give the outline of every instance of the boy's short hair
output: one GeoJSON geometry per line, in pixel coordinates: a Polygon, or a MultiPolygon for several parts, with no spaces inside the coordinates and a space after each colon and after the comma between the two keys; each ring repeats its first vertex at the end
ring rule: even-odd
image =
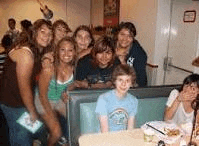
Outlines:
{"type": "Polygon", "coordinates": [[[112,81],[114,84],[118,76],[124,75],[128,75],[131,76],[132,81],[132,85],[134,85],[136,82],[136,74],[133,67],[128,66],[130,65],[125,64],[121,64],[117,66],[114,70],[112,76],[112,81]]]}

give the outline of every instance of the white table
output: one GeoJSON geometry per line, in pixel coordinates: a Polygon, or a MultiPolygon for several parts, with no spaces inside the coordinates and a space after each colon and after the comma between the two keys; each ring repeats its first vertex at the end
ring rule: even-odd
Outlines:
{"type": "MultiPolygon", "coordinates": [[[[132,145],[139,146],[155,146],[158,142],[159,140],[155,135],[152,142],[144,142],[143,135],[144,135],[142,130],[140,129],[135,129],[131,131],[124,131],[105,133],[91,134],[87,134],[80,136],[79,141],[79,145],[82,146],[134,146],[132,145]]],[[[174,144],[168,145],[166,146],[179,146],[179,141],[174,144]]],[[[189,137],[186,137],[186,141],[188,142],[189,141],[189,137]]],[[[199,141],[196,142],[199,144],[199,141]]]]}

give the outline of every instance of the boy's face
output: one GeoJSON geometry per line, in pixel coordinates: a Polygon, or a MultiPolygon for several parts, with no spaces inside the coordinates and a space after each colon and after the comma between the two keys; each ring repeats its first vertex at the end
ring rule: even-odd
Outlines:
{"type": "Polygon", "coordinates": [[[101,53],[97,53],[96,55],[96,59],[99,64],[99,67],[102,68],[106,68],[110,63],[113,58],[113,52],[109,50],[105,51],[101,53]]]}
{"type": "Polygon", "coordinates": [[[132,85],[132,77],[129,75],[119,75],[121,76],[117,76],[117,78],[115,82],[115,86],[117,91],[120,95],[125,95],[129,89],[132,85]]]}

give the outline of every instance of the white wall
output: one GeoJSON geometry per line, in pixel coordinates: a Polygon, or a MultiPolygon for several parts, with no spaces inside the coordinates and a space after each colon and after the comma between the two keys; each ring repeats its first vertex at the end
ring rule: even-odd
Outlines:
{"type": "MultiPolygon", "coordinates": [[[[54,15],[52,21],[54,21],[58,19],[62,19],[66,21],[69,25],[69,26],[73,31],[78,26],[82,24],[90,24],[90,7],[91,3],[90,0],[55,0],[57,1],[51,0],[40,0],[45,4],[53,11],[54,15]]],[[[0,39],[3,37],[4,33],[8,30],[7,21],[8,19],[12,17],[16,19],[17,23],[17,28],[20,29],[20,21],[24,19],[28,19],[32,21],[33,22],[38,19],[43,17],[43,15],[40,10],[40,6],[37,2],[36,0],[0,0],[0,39]]]]}
{"type": "Polygon", "coordinates": [[[93,26],[101,26],[99,25],[103,26],[103,14],[104,10],[103,8],[104,4],[104,0],[91,0],[91,5],[92,3],[91,10],[91,24],[93,24],[93,26]]]}
{"type": "MultiPolygon", "coordinates": [[[[5,0],[4,1],[0,1],[0,20],[1,18],[0,25],[0,38],[2,38],[2,37],[7,30],[8,29],[7,20],[12,17],[13,18],[15,18],[17,22],[17,28],[20,29],[20,21],[24,19],[28,19],[32,21],[33,22],[38,19],[41,18],[43,18],[43,15],[40,10],[40,6],[37,2],[36,0],[5,0]]],[[[53,19],[54,20],[61,18],[62,19],[66,20],[66,1],[64,0],[55,1],[51,0],[47,0],[49,1],[44,1],[47,6],[50,8],[48,9],[52,9],[54,14],[53,19]]]]}
{"type": "Polygon", "coordinates": [[[91,0],[67,0],[67,17],[68,23],[72,30],[74,31],[78,26],[84,24],[84,25],[88,25],[90,24],[90,20],[91,4],[91,0]]]}

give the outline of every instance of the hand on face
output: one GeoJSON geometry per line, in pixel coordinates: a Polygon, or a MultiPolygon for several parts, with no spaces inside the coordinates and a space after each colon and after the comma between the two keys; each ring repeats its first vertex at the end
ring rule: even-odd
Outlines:
{"type": "Polygon", "coordinates": [[[199,89],[198,89],[197,85],[192,83],[191,85],[184,85],[183,90],[180,94],[181,100],[188,101],[192,101],[196,98],[199,93],[199,89]]]}

